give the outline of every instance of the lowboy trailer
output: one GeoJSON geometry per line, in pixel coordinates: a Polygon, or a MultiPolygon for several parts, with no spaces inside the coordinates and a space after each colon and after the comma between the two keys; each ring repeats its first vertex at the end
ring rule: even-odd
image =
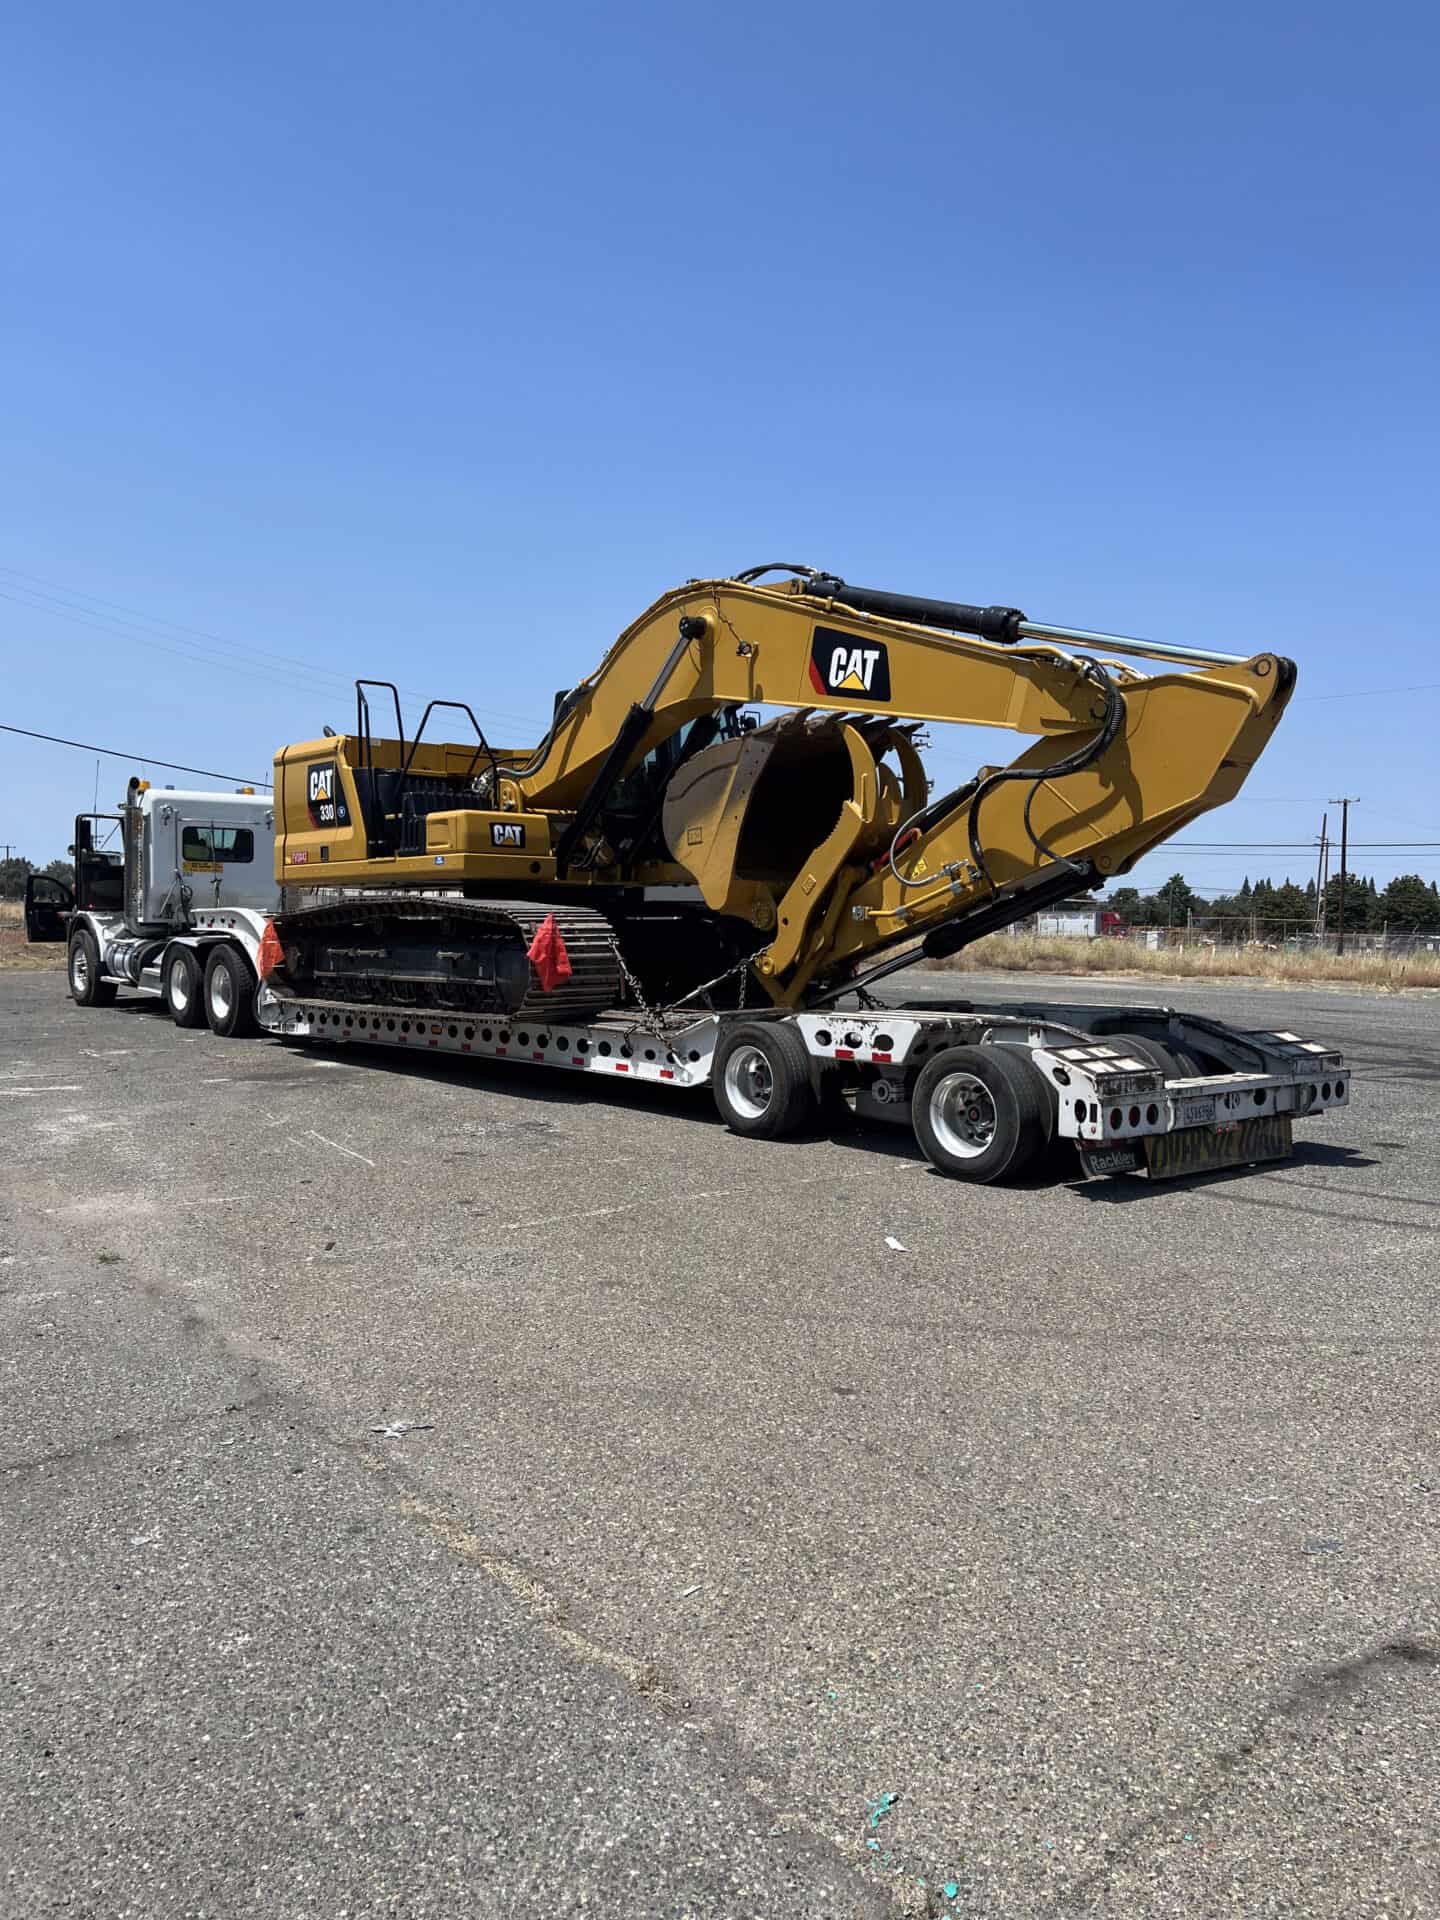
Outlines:
{"type": "MultiPolygon", "coordinates": [[[[1069,1159],[1087,1177],[1143,1170],[1153,1179],[1286,1157],[1295,1122],[1350,1103],[1350,1074],[1341,1053],[1289,1031],[1252,1031],[1160,1006],[1102,1007],[1017,1003],[890,1006],[854,991],[854,1009],[652,1007],[614,954],[626,1001],[600,1014],[564,1014],[528,965],[503,988],[515,1002],[507,1014],[436,1010],[394,998],[384,1004],[297,993],[274,970],[283,952],[271,915],[288,924],[270,868],[276,817],[265,797],[155,789],[133,780],[119,814],[76,819],[76,888],[35,877],[26,904],[31,939],[67,939],[69,990],[79,1006],[106,1006],[125,990],[158,999],[175,1022],[232,1038],[260,1032],[290,1043],[401,1049],[691,1090],[709,1087],[723,1121],[737,1135],[775,1139],[819,1123],[908,1123],[928,1160],[942,1173],[979,1185],[1069,1159]],[[98,827],[119,839],[110,851],[96,844],[98,827]]],[[[474,906],[442,891],[428,897],[425,927],[439,908],[474,915],[474,906]]]]}
{"type": "Polygon", "coordinates": [[[692,1089],[709,1086],[722,1120],[737,1134],[773,1139],[801,1131],[820,1118],[909,1124],[930,1163],[946,1175],[979,1184],[1016,1176],[1069,1146],[1086,1176],[1143,1170],[1154,1179],[1283,1158],[1291,1152],[1293,1122],[1349,1103],[1351,1078],[1341,1053],[1291,1032],[1242,1031],[1217,1021],[1158,1007],[1094,1008],[1013,1004],[866,1008],[860,1011],[670,1014],[661,1019],[630,1007],[587,1021],[516,1020],[268,996],[261,1021],[285,1041],[402,1049],[692,1089]]]}

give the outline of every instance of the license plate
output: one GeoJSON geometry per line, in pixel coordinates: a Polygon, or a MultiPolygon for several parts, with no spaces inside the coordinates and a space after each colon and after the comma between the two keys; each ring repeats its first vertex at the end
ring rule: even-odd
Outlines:
{"type": "Polygon", "coordinates": [[[1290,1157],[1293,1148],[1292,1125],[1290,1115],[1258,1115],[1221,1130],[1202,1127],[1145,1137],[1144,1146],[1148,1173],[1153,1180],[1290,1157]]]}
{"type": "Polygon", "coordinates": [[[1180,1105],[1180,1122],[1183,1127],[1212,1125],[1215,1120],[1216,1110],[1215,1101],[1212,1097],[1194,1100],[1182,1101],[1180,1105]]]}

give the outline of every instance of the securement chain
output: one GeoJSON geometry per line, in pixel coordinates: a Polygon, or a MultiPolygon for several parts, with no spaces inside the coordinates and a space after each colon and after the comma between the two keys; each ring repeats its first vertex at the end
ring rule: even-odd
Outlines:
{"type": "Polygon", "coordinates": [[[750,956],[662,1007],[651,1006],[639,982],[625,961],[616,943],[612,940],[612,951],[623,980],[649,1023],[649,1029],[658,1039],[684,1021],[676,1018],[680,1008],[734,976],[739,975],[739,1010],[745,1010],[750,956]]]}

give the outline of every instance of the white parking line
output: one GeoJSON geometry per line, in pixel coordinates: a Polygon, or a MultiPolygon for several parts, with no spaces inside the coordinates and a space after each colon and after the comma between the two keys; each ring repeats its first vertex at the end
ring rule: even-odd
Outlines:
{"type": "Polygon", "coordinates": [[[12,1088],[0,1088],[0,1095],[11,1097],[22,1097],[40,1094],[63,1093],[82,1090],[78,1083],[55,1086],[12,1088]]]}
{"type": "Polygon", "coordinates": [[[306,1130],[311,1137],[340,1152],[356,1159],[373,1168],[375,1163],[359,1153],[320,1134],[314,1129],[306,1130]]]}

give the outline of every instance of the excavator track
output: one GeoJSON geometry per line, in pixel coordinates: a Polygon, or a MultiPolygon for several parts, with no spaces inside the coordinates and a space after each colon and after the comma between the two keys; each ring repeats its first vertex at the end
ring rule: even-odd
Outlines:
{"type": "Polygon", "coordinates": [[[594,908],[512,900],[472,900],[397,892],[365,892],[320,905],[290,909],[274,917],[286,962],[270,978],[271,989],[282,999],[320,992],[333,999],[512,1017],[573,1017],[602,1012],[621,1003],[624,981],[611,922],[594,908]],[[528,958],[528,949],[542,924],[552,914],[570,961],[571,977],[546,992],[528,958]]]}

